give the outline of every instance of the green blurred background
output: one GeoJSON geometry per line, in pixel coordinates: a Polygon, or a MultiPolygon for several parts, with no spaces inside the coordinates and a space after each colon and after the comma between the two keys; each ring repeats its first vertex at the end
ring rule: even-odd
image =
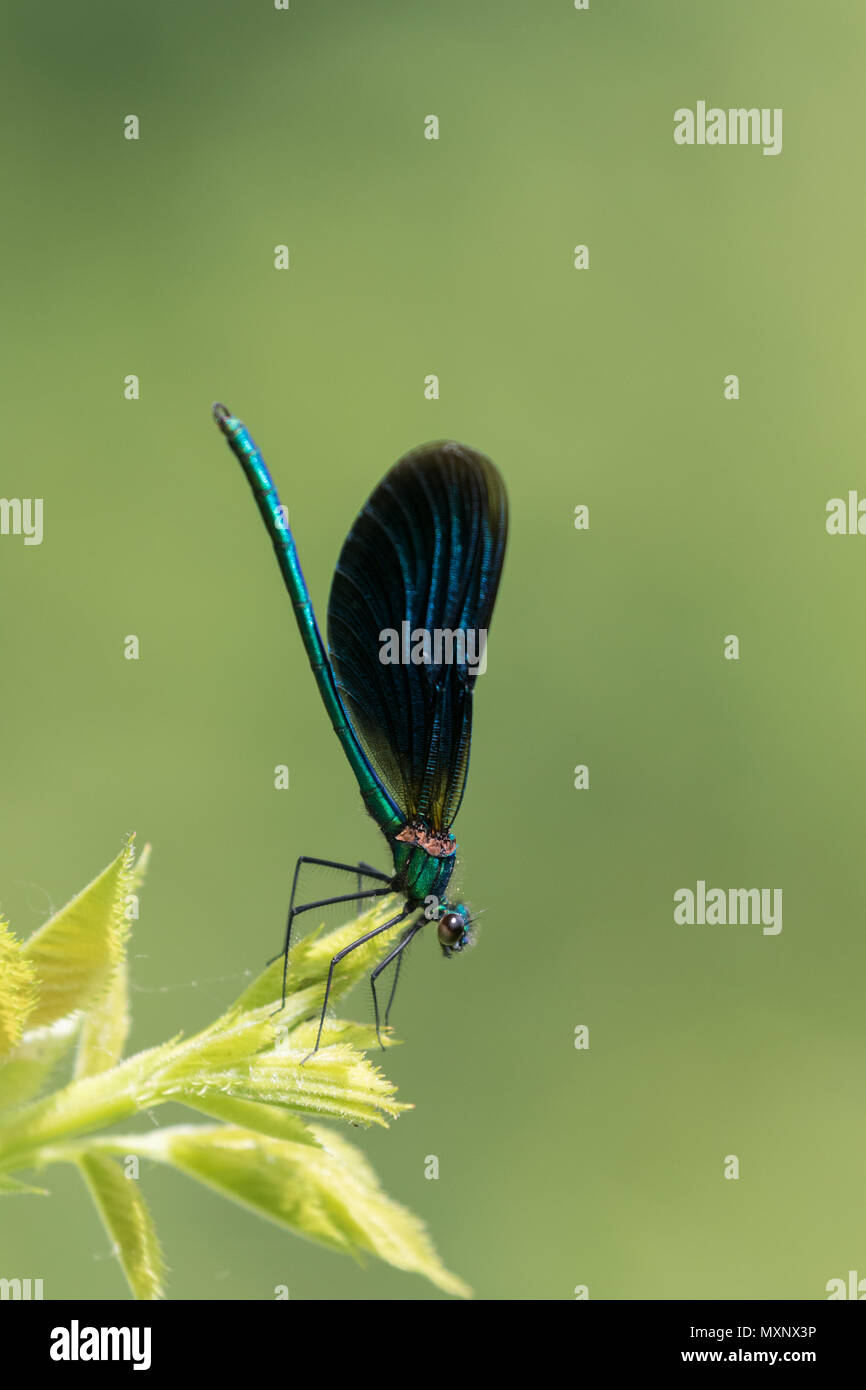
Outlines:
{"type": "MultiPolygon", "coordinates": [[[[289,11],[216,0],[91,1],[84,10],[53,3],[5,5],[4,495],[45,497],[44,544],[0,538],[3,762],[0,906],[25,935],[113,858],[128,829],[155,846],[134,949],[134,1046],[205,1024],[279,945],[292,867],[300,852],[382,861],[382,848],[321,708],[256,509],[208,411],[222,398],[254,429],[288,506],[308,580],[323,619],[333,562],[355,513],[386,468],[411,445],[451,435],[492,455],[510,487],[513,531],[476,718],[472,773],[458,825],[465,896],[485,912],[479,948],[448,967],[422,938],[403,973],[389,1070],[416,1108],[386,1132],[355,1132],[389,1192],[426,1218],[445,1261],[485,1298],[614,1298],[824,1298],[827,1279],[866,1269],[863,1206],[863,635],[865,539],[825,534],[825,502],[866,483],[861,468],[864,187],[853,162],[864,120],[865,13],[849,3],[732,0],[726,6],[517,0],[293,0],[289,11]],[[673,110],[697,103],[784,108],[784,152],[675,147],[673,110]],[[674,926],[673,891],[696,882],[784,889],[784,929],[674,926]],[[277,762],[291,766],[291,791],[272,789],[277,762]],[[740,662],[722,660],[725,634],[740,636],[740,662]],[[572,269],[574,244],[590,245],[590,270],[572,269]],[[723,377],[740,375],[741,400],[723,400],[723,377]],[[575,764],[590,765],[590,790],[572,789],[575,764]],[[140,375],[141,400],[123,400],[126,374],[140,375]],[[273,246],[286,242],[292,269],[273,269],[273,246]],[[122,659],[127,633],[140,636],[141,660],[122,659]],[[142,121],[137,144],[121,138],[128,113],[142,121]],[[589,532],[573,529],[576,504],[591,506],[589,532]],[[725,1154],[739,1155],[740,1181],[723,1179],[725,1154]],[[439,115],[439,142],[422,138],[425,115],[439,115]],[[441,399],[424,400],[426,374],[440,375],[441,399]],[[590,1026],[590,1051],[574,1050],[576,1025],[590,1026]],[[439,1156],[440,1180],[424,1180],[428,1154],[439,1156]]],[[[142,1177],[167,1252],[173,1298],[264,1299],[282,1282],[296,1299],[436,1299],[424,1281],[373,1263],[364,1269],[279,1231],[171,1172],[147,1168],[142,1177]]],[[[125,1284],[81,1183],[57,1168],[50,1199],[3,1203],[2,1273],[44,1277],[46,1296],[123,1297],[125,1284]]],[[[346,1012],[369,1018],[368,992],[356,990],[346,1012]]]]}

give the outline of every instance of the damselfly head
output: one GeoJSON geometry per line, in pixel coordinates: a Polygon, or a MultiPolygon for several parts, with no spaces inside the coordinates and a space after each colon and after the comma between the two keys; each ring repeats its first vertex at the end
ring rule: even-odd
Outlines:
{"type": "Polygon", "coordinates": [[[438,921],[437,928],[438,938],[445,958],[449,958],[454,952],[461,952],[469,942],[469,915],[467,909],[461,905],[442,914],[438,921]]]}

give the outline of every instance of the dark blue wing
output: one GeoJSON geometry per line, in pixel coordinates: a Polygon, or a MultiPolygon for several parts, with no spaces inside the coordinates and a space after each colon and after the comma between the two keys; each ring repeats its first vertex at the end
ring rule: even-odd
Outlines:
{"type": "Polygon", "coordinates": [[[471,635],[488,630],[497,592],[507,536],[507,501],[503,482],[492,461],[461,444],[447,442],[424,445],[400,459],[374,491],[348,534],[336,568],[327,612],[330,655],[342,701],[372,767],[408,821],[422,818],[433,831],[448,830],[458,811],[467,775],[471,733],[472,699],[478,652],[471,635]],[[429,661],[396,664],[382,661],[384,634],[394,632],[405,649],[406,623],[409,633],[430,633],[429,661]]]}

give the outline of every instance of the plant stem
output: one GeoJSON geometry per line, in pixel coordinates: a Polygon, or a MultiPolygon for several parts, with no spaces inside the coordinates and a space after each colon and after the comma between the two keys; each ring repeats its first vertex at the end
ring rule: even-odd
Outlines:
{"type": "Polygon", "coordinates": [[[133,1115],[162,1099],[154,1087],[143,1084],[168,1056],[172,1049],[168,1046],[141,1053],[102,1073],[76,1081],[50,1096],[19,1109],[0,1130],[0,1171],[29,1166],[40,1157],[39,1152],[44,1146],[96,1130],[133,1115]]]}

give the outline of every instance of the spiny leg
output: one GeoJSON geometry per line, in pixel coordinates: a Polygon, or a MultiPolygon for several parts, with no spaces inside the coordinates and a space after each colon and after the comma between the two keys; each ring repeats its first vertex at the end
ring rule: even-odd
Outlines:
{"type": "Polygon", "coordinates": [[[334,970],[337,964],[347,955],[373,938],[404,920],[411,910],[407,905],[401,911],[381,926],[376,928],[365,934],[336,954],[330,962],[322,1010],[316,1040],[314,1047],[303,1060],[304,1063],[318,1050],[326,1014],[334,970]]]}
{"type": "MultiPolygon", "coordinates": [[[[358,878],[359,890],[361,875],[374,878],[383,883],[391,883],[388,875],[366,864],[349,865],[342,862],[301,855],[296,863],[294,873],[283,949],[266,963],[271,964],[282,955],[287,963],[289,951],[293,918],[308,905],[303,905],[295,911],[294,904],[300,871],[303,865],[314,865],[327,868],[331,868],[353,874],[358,878]]],[[[284,975],[283,999],[285,999],[286,964],[284,975]]],[[[355,897],[365,896],[360,891],[355,897]]]]}
{"type": "Polygon", "coordinates": [[[385,1024],[387,1028],[390,1011],[396,990],[403,958],[402,954],[406,948],[423,926],[427,919],[423,918],[410,927],[397,945],[371,973],[370,981],[373,996],[376,1032],[380,1047],[385,1048],[381,1038],[380,1029],[378,999],[376,989],[376,980],[389,963],[396,958],[397,962],[391,990],[385,1012],[385,1024]]]}
{"type": "Polygon", "coordinates": [[[363,861],[359,861],[356,871],[359,892],[359,896],[362,890],[362,877],[374,877],[380,879],[385,879],[389,876],[383,874],[372,866],[363,861]]]}
{"type": "MultiPolygon", "coordinates": [[[[402,951],[398,954],[391,989],[385,1011],[385,1026],[388,1027],[391,1008],[394,1000],[404,957],[402,951]]],[[[408,939],[405,944],[408,945],[408,939]]]]}
{"type": "MultiPolygon", "coordinates": [[[[398,955],[391,990],[385,1012],[385,1026],[388,1027],[391,1008],[393,1004],[399,978],[400,972],[404,957],[402,953],[403,947],[398,955]]],[[[407,946],[423,925],[422,921],[404,942],[404,946],[407,946]]]]}
{"type": "MultiPolygon", "coordinates": [[[[391,891],[390,884],[384,887],[365,891],[360,894],[354,892],[335,896],[301,905],[295,908],[291,909],[287,929],[286,947],[283,959],[282,992],[281,1009],[285,1006],[289,952],[289,941],[292,922],[294,917],[304,912],[337,904],[358,902],[359,898],[366,899],[388,895],[391,891]]],[[[350,871],[354,872],[354,866],[349,866],[350,871]]]]}

